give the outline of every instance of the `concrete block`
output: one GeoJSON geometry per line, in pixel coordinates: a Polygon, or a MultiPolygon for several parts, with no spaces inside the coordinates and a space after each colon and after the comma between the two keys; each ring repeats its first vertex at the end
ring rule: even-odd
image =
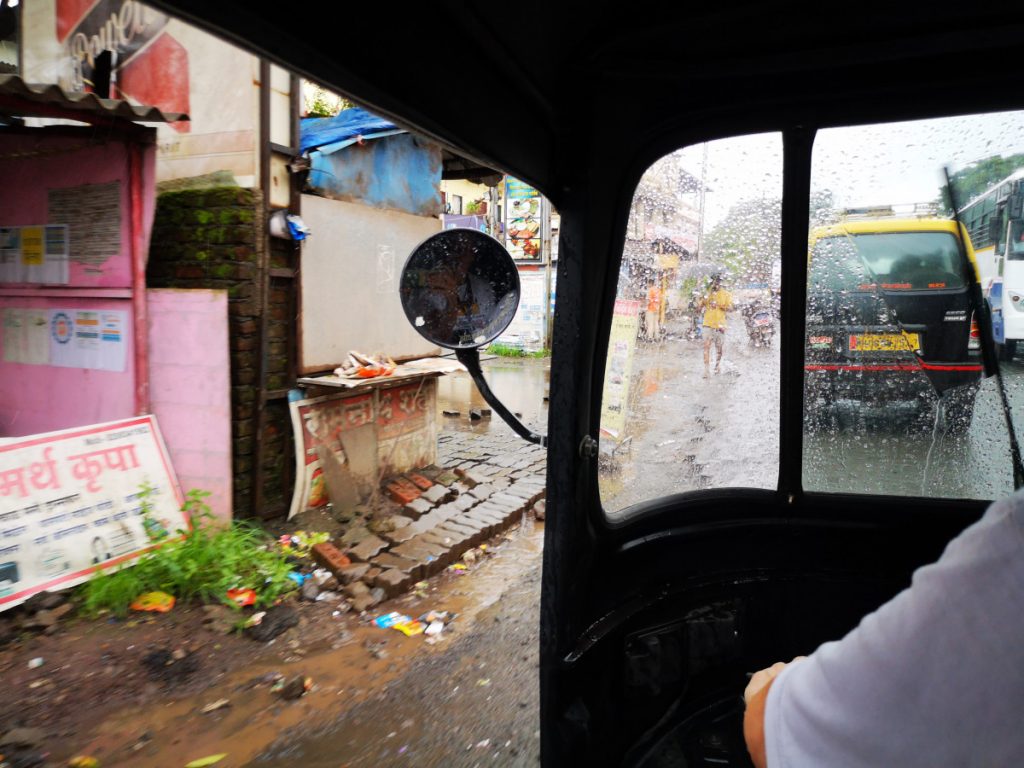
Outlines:
{"type": "Polygon", "coordinates": [[[349,555],[352,560],[359,562],[367,562],[389,547],[387,543],[376,536],[371,535],[349,550],[349,555]]]}
{"type": "MultiPolygon", "coordinates": [[[[385,573],[389,570],[397,570],[417,580],[423,578],[425,570],[417,561],[388,552],[378,556],[374,559],[373,564],[385,573]]],[[[380,576],[374,579],[374,584],[377,584],[380,576]]]]}
{"type": "Polygon", "coordinates": [[[478,503],[479,499],[467,493],[463,495],[458,496],[451,504],[455,505],[460,510],[466,510],[472,507],[478,503]]]}
{"type": "Polygon", "coordinates": [[[422,498],[433,504],[437,504],[449,500],[451,493],[448,488],[436,484],[422,492],[422,498]]]}
{"type": "Polygon", "coordinates": [[[479,500],[484,500],[494,493],[496,489],[490,483],[486,483],[477,486],[469,490],[468,494],[479,500]]]}
{"type": "Polygon", "coordinates": [[[339,582],[344,585],[348,585],[361,579],[365,576],[370,567],[368,563],[356,563],[348,566],[342,569],[336,576],[339,582]]]}
{"type": "Polygon", "coordinates": [[[394,597],[406,591],[413,582],[413,578],[407,573],[405,573],[398,569],[391,568],[385,570],[376,578],[374,583],[376,587],[383,589],[389,598],[394,597]]]}
{"type": "Polygon", "coordinates": [[[413,520],[417,520],[432,509],[433,505],[423,498],[417,498],[403,507],[401,514],[413,520]]]}

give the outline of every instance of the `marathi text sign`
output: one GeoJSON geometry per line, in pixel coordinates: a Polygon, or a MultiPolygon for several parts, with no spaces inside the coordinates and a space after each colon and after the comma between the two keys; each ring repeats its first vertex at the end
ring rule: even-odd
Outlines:
{"type": "Polygon", "coordinates": [[[154,416],[143,417],[9,440],[0,445],[0,611],[16,605],[37,592],[68,587],[85,581],[98,570],[128,561],[189,525],[181,509],[182,499],[154,416]],[[149,495],[150,513],[143,517],[142,487],[148,484],[152,489],[149,495]]]}
{"type": "Polygon", "coordinates": [[[339,466],[346,465],[358,495],[365,495],[375,489],[383,477],[431,464],[436,460],[436,380],[428,373],[418,381],[358,394],[345,392],[290,403],[296,447],[296,483],[289,517],[306,510],[323,506],[330,501],[324,476],[322,452],[330,452],[339,466]],[[348,438],[343,434],[361,432],[357,439],[353,433],[350,443],[362,443],[361,456],[347,456],[344,444],[348,438]]]}

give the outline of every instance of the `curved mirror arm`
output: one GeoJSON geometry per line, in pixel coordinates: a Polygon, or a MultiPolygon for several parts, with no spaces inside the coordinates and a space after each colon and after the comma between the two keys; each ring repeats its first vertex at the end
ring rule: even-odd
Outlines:
{"type": "Polygon", "coordinates": [[[479,351],[475,348],[460,348],[455,350],[457,359],[465,365],[480,393],[484,399],[515,432],[529,442],[546,447],[547,443],[546,437],[531,431],[512,413],[506,408],[490,389],[483,374],[480,364],[479,351]]]}

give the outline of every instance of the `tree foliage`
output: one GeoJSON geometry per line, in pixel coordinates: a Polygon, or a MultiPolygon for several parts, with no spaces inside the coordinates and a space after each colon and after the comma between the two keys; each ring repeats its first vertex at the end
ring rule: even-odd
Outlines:
{"type": "MultiPolygon", "coordinates": [[[[957,207],[961,208],[974,198],[987,190],[993,185],[1009,175],[1019,168],[1024,167],[1024,152],[1006,156],[996,155],[974,162],[950,175],[957,207]]],[[[947,189],[943,186],[940,190],[936,202],[947,216],[952,212],[947,189]]]]}
{"type": "Polygon", "coordinates": [[[304,93],[304,111],[306,117],[334,117],[341,111],[355,106],[351,101],[316,84],[308,83],[304,93]]]}
{"type": "Polygon", "coordinates": [[[725,218],[711,229],[704,238],[702,249],[707,260],[721,265],[731,274],[733,281],[738,283],[767,282],[771,274],[771,264],[780,257],[781,234],[781,200],[765,198],[743,201],[733,206],[725,218]]]}

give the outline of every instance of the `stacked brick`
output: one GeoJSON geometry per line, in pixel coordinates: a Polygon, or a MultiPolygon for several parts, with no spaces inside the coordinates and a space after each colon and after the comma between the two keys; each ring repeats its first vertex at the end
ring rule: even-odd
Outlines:
{"type": "MultiPolygon", "coordinates": [[[[263,277],[260,270],[265,245],[263,203],[260,191],[232,186],[167,192],[158,196],[147,269],[147,284],[153,288],[220,289],[228,293],[232,413],[234,514],[245,515],[252,509],[254,467],[256,452],[254,429],[259,367],[261,319],[260,312],[263,277]]],[[[281,512],[290,490],[290,464],[279,457],[292,455],[293,437],[286,403],[272,403],[268,405],[265,433],[264,509],[256,511],[267,515],[281,512]]],[[[288,378],[288,326],[290,309],[287,290],[273,286],[269,300],[271,312],[268,331],[268,389],[282,389],[290,385],[288,378]]]]}
{"type": "Polygon", "coordinates": [[[467,550],[477,546],[518,522],[545,493],[544,477],[536,474],[518,479],[489,476],[483,468],[471,472],[463,469],[459,474],[442,472],[432,481],[420,475],[402,477],[389,482],[385,487],[393,498],[406,502],[400,513],[391,519],[398,524],[393,531],[364,539],[345,553],[367,591],[356,588],[360,598],[353,599],[354,608],[374,603],[369,594],[376,589],[386,597],[392,597],[407,590],[418,581],[431,577],[459,560],[467,550]]]}

